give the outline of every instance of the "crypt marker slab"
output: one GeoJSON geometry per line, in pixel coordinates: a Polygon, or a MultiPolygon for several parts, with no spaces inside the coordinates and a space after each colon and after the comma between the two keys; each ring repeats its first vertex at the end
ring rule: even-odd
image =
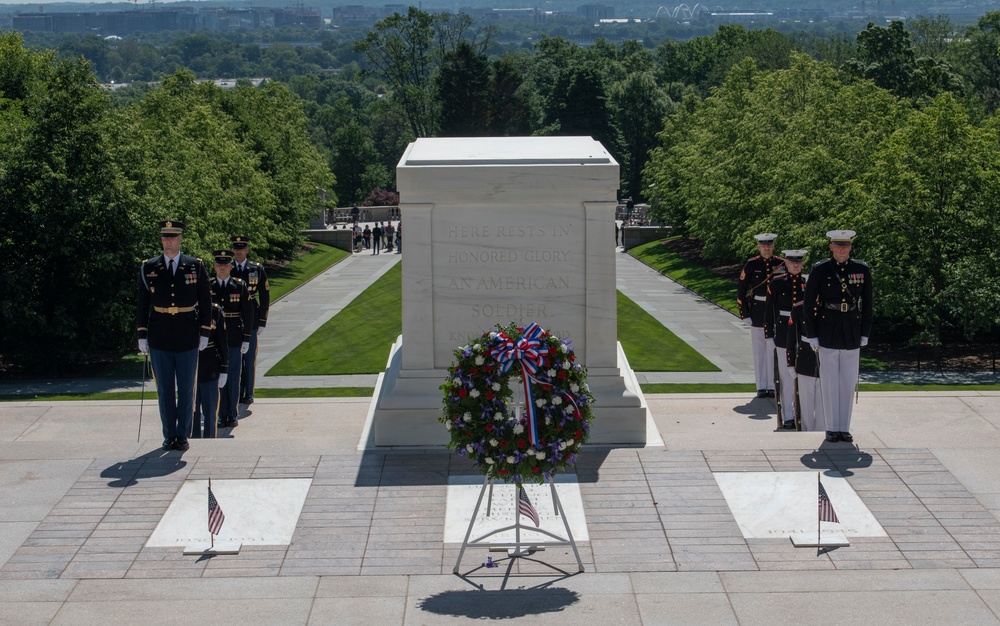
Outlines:
{"type": "MultiPolygon", "coordinates": [[[[462,543],[483,484],[483,476],[450,476],[448,484],[444,541],[448,543],[462,543]]],[[[492,530],[513,524],[517,505],[514,485],[495,483],[493,490],[493,498],[490,516],[486,516],[487,504],[485,496],[481,506],[472,537],[478,537],[492,530]]],[[[566,514],[575,542],[588,541],[589,537],[580,489],[574,475],[557,475],[555,481],[560,501],[566,514]]],[[[555,514],[549,485],[525,484],[525,489],[540,518],[540,527],[561,536],[566,535],[562,519],[555,514]]],[[[550,537],[529,531],[534,526],[531,520],[522,517],[522,524],[527,524],[527,528],[522,530],[522,541],[551,541],[550,537]]],[[[513,530],[490,537],[489,543],[514,543],[515,534],[513,530]]]]}
{"type": "MultiPolygon", "coordinates": [[[[225,515],[225,520],[220,533],[215,539],[216,546],[229,549],[234,545],[289,545],[311,484],[312,479],[234,479],[236,480],[212,480],[212,490],[225,515]]],[[[184,483],[147,543],[145,547],[185,547],[201,554],[210,543],[211,536],[208,530],[207,480],[189,480],[184,483]]]]}
{"type": "MultiPolygon", "coordinates": [[[[745,538],[784,538],[799,534],[816,536],[818,499],[817,472],[722,472],[713,474],[742,533],[745,538]]],[[[841,524],[822,522],[823,535],[850,537],[884,537],[888,535],[843,476],[822,474],[822,481],[841,524]]]]}

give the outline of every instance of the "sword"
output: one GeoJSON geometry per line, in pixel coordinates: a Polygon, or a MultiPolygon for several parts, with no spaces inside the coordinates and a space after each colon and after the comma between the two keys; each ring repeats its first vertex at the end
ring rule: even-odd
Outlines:
{"type": "Polygon", "coordinates": [[[148,362],[148,350],[144,355],[142,382],[142,388],[140,400],[139,425],[137,435],[137,444],[140,440],[141,434],[141,424],[143,408],[147,366],[148,362]]]}

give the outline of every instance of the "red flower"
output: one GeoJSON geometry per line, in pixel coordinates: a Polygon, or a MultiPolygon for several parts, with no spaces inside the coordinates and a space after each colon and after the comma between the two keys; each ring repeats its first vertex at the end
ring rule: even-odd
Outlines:
{"type": "Polygon", "coordinates": [[[493,425],[491,424],[486,424],[485,429],[488,432],[492,432],[493,428],[493,425]]]}
{"type": "Polygon", "coordinates": [[[582,433],[579,429],[575,432],[574,439],[579,439],[582,437],[582,433]]]}
{"type": "Polygon", "coordinates": [[[548,384],[544,384],[542,385],[545,390],[550,390],[552,389],[552,385],[548,384]]]}
{"type": "Polygon", "coordinates": [[[492,401],[495,397],[492,391],[487,391],[485,395],[487,401],[492,401]]]}
{"type": "Polygon", "coordinates": [[[478,374],[478,372],[477,368],[474,367],[470,369],[469,373],[470,375],[474,375],[478,374]]]}
{"type": "Polygon", "coordinates": [[[507,447],[509,442],[505,439],[501,439],[499,443],[499,445],[502,449],[503,448],[507,447]]]}
{"type": "Polygon", "coordinates": [[[484,365],[484,370],[488,372],[492,372],[494,368],[494,366],[492,365],[486,365],[485,367],[484,365]]]}
{"type": "Polygon", "coordinates": [[[536,473],[534,474],[540,473],[540,468],[536,466],[532,468],[532,473],[536,473]]]}
{"type": "Polygon", "coordinates": [[[458,394],[460,398],[464,398],[467,397],[467,392],[464,388],[460,388],[458,394]]]}
{"type": "Polygon", "coordinates": [[[556,346],[549,346],[548,353],[550,355],[555,355],[559,352],[556,346]]]}
{"type": "Polygon", "coordinates": [[[497,472],[501,475],[505,475],[509,472],[508,471],[504,469],[501,469],[497,472]]]}
{"type": "Polygon", "coordinates": [[[566,370],[559,370],[556,376],[560,379],[565,379],[567,376],[566,370]]]}
{"type": "Polygon", "coordinates": [[[518,439],[520,440],[517,440],[516,444],[519,449],[525,449],[527,445],[527,444],[526,440],[522,439],[518,439]]]}
{"type": "Polygon", "coordinates": [[[571,353],[568,356],[570,362],[575,362],[575,354],[571,353]]]}

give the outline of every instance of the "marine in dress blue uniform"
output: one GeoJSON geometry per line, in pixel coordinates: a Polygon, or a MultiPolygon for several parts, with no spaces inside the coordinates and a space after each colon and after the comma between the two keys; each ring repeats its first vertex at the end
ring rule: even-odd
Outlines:
{"type": "Polygon", "coordinates": [[[148,353],[158,392],[158,400],[163,436],[163,449],[188,450],[188,436],[191,431],[194,405],[198,352],[206,348],[211,330],[212,307],[208,275],[200,259],[180,253],[184,224],[176,221],[160,222],[162,254],[146,261],[141,266],[137,283],[137,333],[140,353],[148,353]]]}
{"type": "Polygon", "coordinates": [[[759,254],[748,259],[741,269],[737,289],[737,298],[740,317],[750,329],[754,362],[754,370],[757,393],[757,397],[773,397],[774,393],[773,373],[774,369],[774,342],[765,337],[764,328],[764,317],[767,289],[771,279],[783,269],[783,258],[773,256],[773,246],[777,235],[773,233],[762,233],[755,236],[757,243],[759,254]]]}
{"type": "Polygon", "coordinates": [[[231,276],[233,255],[232,250],[219,250],[212,252],[215,259],[215,278],[212,282],[212,301],[221,307],[225,319],[228,342],[228,374],[226,383],[221,392],[218,426],[223,427],[235,427],[238,423],[238,406],[241,364],[243,355],[248,354],[253,324],[253,311],[247,286],[242,280],[231,276]]]}
{"type": "Polygon", "coordinates": [[[269,281],[264,266],[247,260],[250,237],[240,235],[231,237],[234,259],[233,276],[242,280],[246,283],[250,296],[254,315],[249,350],[243,357],[240,378],[239,402],[248,405],[254,402],[255,377],[258,348],[258,339],[266,326],[270,303],[269,281]]]}
{"type": "Polygon", "coordinates": [[[805,281],[801,274],[802,266],[806,250],[784,250],[783,254],[785,265],[787,271],[776,276],[769,282],[767,299],[765,303],[764,326],[765,337],[772,339],[775,346],[775,360],[780,380],[781,419],[783,429],[795,429],[795,368],[789,364],[788,352],[789,348],[789,335],[788,330],[793,309],[803,301],[805,281]]]}
{"type": "Polygon", "coordinates": [[[195,409],[193,419],[191,438],[215,438],[217,434],[216,426],[220,399],[220,388],[227,384],[228,346],[225,321],[221,308],[213,302],[212,311],[212,327],[207,348],[199,353],[198,380],[195,409]],[[204,423],[204,434],[201,428],[204,423]]]}
{"type": "Polygon", "coordinates": [[[804,318],[807,341],[819,352],[820,380],[828,442],[853,442],[853,436],[849,433],[853,406],[851,400],[858,380],[860,348],[867,345],[873,324],[873,288],[871,271],[866,263],[850,258],[855,231],[835,230],[827,233],[833,258],[817,263],[810,274],[806,288],[804,318]]]}

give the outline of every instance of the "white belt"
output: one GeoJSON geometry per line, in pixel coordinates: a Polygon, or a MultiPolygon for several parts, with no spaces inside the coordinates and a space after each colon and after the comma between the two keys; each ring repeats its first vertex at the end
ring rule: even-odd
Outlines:
{"type": "Polygon", "coordinates": [[[790,316],[791,311],[787,311],[781,310],[783,311],[779,311],[779,316],[790,316]]]}
{"type": "Polygon", "coordinates": [[[766,296],[756,296],[755,294],[754,298],[755,300],[760,301],[766,301],[766,296]]]}

